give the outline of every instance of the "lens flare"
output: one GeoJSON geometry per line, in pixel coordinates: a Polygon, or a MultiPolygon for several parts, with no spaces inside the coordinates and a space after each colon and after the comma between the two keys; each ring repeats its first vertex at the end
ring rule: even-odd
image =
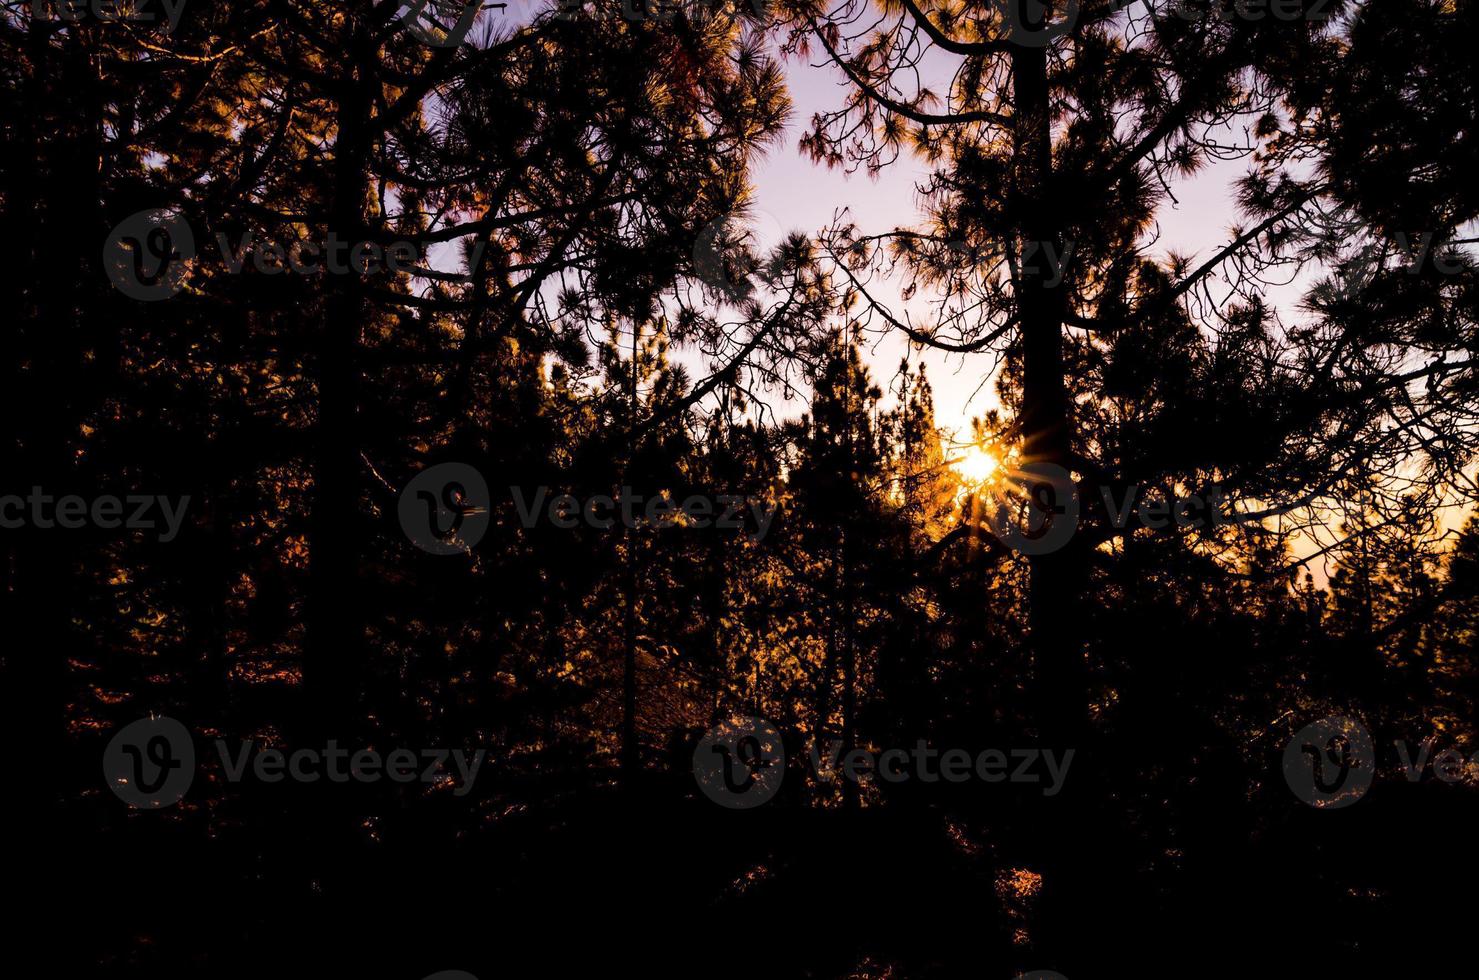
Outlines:
{"type": "Polygon", "coordinates": [[[985,482],[999,468],[998,460],[990,453],[976,446],[971,446],[953,460],[952,464],[962,481],[970,485],[978,485],[985,482]]]}

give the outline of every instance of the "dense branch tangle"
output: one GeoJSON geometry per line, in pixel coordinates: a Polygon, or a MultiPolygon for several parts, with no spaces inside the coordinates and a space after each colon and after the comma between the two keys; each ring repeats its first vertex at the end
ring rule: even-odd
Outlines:
{"type": "MultiPolygon", "coordinates": [[[[793,10],[788,45],[799,53],[818,47],[852,85],[841,109],[817,115],[802,145],[814,158],[836,166],[882,168],[908,147],[941,166],[923,189],[932,219],[927,228],[865,239],[871,246],[891,237],[888,258],[907,258],[922,281],[963,302],[938,304],[952,351],[996,330],[1003,321],[990,306],[1013,303],[1015,269],[1036,245],[1021,240],[1022,213],[1010,203],[1012,148],[1027,137],[1018,131],[1011,68],[1014,57],[1037,46],[1017,42],[1033,36],[1004,16],[1001,0],[922,7],[906,0],[874,7],[850,1],[826,12],[799,5],[793,10]],[[977,270],[993,283],[994,303],[971,302],[961,280],[977,270]],[[965,335],[969,308],[984,314],[974,337],[965,335]]],[[[1055,244],[1073,250],[1073,299],[1060,313],[1073,326],[1112,331],[1114,324],[1096,319],[1101,299],[1109,299],[1123,320],[1138,288],[1132,276],[1153,206],[1168,174],[1190,167],[1190,157],[1215,149],[1209,132],[1235,114],[1254,112],[1253,96],[1236,93],[1231,83],[1249,58],[1238,50],[1248,39],[1237,27],[1203,26],[1193,55],[1165,44],[1159,33],[1189,35],[1185,20],[1152,30],[1150,18],[1111,4],[1060,5],[1044,49],[1052,103],[1052,221],[1063,240],[1055,244]],[[1105,209],[1135,215],[1110,227],[1093,213],[1105,209]]],[[[1204,278],[1220,264],[1199,271],[1204,278]]]]}
{"type": "MultiPolygon", "coordinates": [[[[953,354],[987,353],[1010,421],[996,451],[1079,474],[1090,483],[1194,486],[1214,480],[1267,504],[1270,518],[1299,507],[1304,528],[1328,527],[1332,509],[1367,508],[1380,493],[1393,513],[1417,496],[1431,509],[1474,454],[1465,402],[1472,323],[1462,307],[1472,273],[1441,283],[1428,274],[1402,284],[1385,263],[1356,298],[1321,284],[1318,272],[1349,262],[1356,236],[1317,226],[1312,217],[1349,206],[1317,164],[1339,145],[1337,96],[1323,84],[1297,80],[1314,64],[1337,75],[1353,52],[1342,22],[1310,17],[1280,19],[1227,16],[1222,4],[1050,3],[1043,22],[1030,24],[1040,5],[1003,0],[843,2],[832,6],[801,0],[783,6],[789,50],[820,55],[847,87],[841,108],[817,114],[801,144],[814,159],[841,168],[877,171],[911,150],[935,168],[920,190],[928,219],[917,229],[858,230],[843,216],[823,238],[851,312],[859,322],[953,354]],[[1176,196],[1178,184],[1215,162],[1250,162],[1236,194],[1245,222],[1207,256],[1157,255],[1157,210],[1176,196]],[[1268,294],[1301,275],[1317,277],[1301,324],[1282,324],[1268,294]],[[893,304],[884,280],[897,271],[905,305],[923,285],[933,297],[933,322],[921,323],[893,304]]],[[[1068,625],[1095,545],[1111,539],[1102,523],[1060,555],[1032,558],[1032,632],[1040,661],[1064,672],[1063,686],[1045,694],[1047,715],[1081,699],[1081,645],[1068,625]]],[[[1380,233],[1433,228],[1440,244],[1458,237],[1460,207],[1440,207],[1380,233]]],[[[1379,41],[1360,56],[1382,57],[1379,41]]]]}
{"type": "MultiPolygon", "coordinates": [[[[796,52],[818,49],[851,86],[841,109],[817,115],[802,145],[816,158],[836,166],[881,169],[908,147],[938,166],[922,188],[930,220],[921,228],[868,233],[840,220],[827,236],[828,248],[866,323],[905,333],[914,343],[958,354],[1006,349],[1021,340],[1024,262],[1047,247],[1066,257],[1053,318],[1081,334],[1073,343],[1087,364],[1111,351],[1116,335],[1157,320],[1198,326],[1208,342],[1246,342],[1250,309],[1260,329],[1284,330],[1264,298],[1272,290],[1329,265],[1351,244],[1319,233],[1318,213],[1336,208],[1330,183],[1301,177],[1301,163],[1321,153],[1317,127],[1297,120],[1276,70],[1299,58],[1338,58],[1341,50],[1328,21],[1297,19],[1276,24],[1215,15],[1209,5],[1057,4],[1049,40],[1020,44],[1001,2],[930,4],[897,0],[885,4],[792,5],[788,42],[796,52]],[[1248,219],[1222,247],[1196,261],[1173,254],[1156,260],[1154,214],[1175,192],[1175,184],[1212,161],[1257,157],[1257,165],[1238,191],[1248,219]],[[1025,213],[1020,153],[1028,134],[1013,66],[1039,55],[1046,69],[1052,150],[1038,213],[1025,213]],[[935,312],[924,324],[894,304],[882,278],[902,272],[905,305],[922,285],[935,312]],[[1030,225],[1046,230],[1040,241],[1027,234],[1030,225]]],[[[1268,367],[1280,372],[1303,372],[1307,334],[1299,334],[1268,367]]]]}

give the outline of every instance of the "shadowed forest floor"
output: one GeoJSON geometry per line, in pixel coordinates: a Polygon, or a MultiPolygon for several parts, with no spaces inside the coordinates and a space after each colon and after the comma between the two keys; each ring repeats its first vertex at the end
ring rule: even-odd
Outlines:
{"type": "Polygon", "coordinates": [[[479,977],[912,978],[1002,977],[1049,966],[1071,976],[1375,976],[1374,963],[1402,964],[1404,976],[1466,960],[1468,912],[1441,900],[1479,871],[1474,848],[1460,837],[1434,838],[1417,827],[1474,827],[1479,811],[1473,791],[1449,786],[1377,786],[1358,807],[1325,813],[1292,801],[1260,813],[1217,809],[1186,814],[1174,841],[1153,841],[1154,827],[1098,813],[1079,843],[1090,852],[1072,879],[1083,892],[1057,908],[1027,854],[1054,854],[1053,843],[1033,834],[1041,815],[1004,794],[971,822],[939,806],[858,811],[791,809],[781,801],[752,812],[727,811],[684,791],[684,775],[653,781],[632,801],[613,791],[577,790],[542,804],[479,804],[480,828],[448,809],[394,810],[337,851],[309,845],[302,819],[263,804],[246,825],[227,820],[209,836],[196,818],[167,822],[154,813],[112,818],[90,847],[70,850],[62,873],[97,904],[74,904],[74,912],[107,924],[66,951],[105,964],[104,975],[169,977],[308,976],[416,978],[456,967],[479,977]]]}

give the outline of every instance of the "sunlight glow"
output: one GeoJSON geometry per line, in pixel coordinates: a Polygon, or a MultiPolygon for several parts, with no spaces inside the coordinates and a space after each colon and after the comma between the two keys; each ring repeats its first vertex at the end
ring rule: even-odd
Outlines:
{"type": "Polygon", "coordinates": [[[963,481],[970,485],[977,485],[986,481],[997,469],[999,465],[998,460],[993,455],[977,446],[970,446],[952,461],[953,466],[963,481]]]}

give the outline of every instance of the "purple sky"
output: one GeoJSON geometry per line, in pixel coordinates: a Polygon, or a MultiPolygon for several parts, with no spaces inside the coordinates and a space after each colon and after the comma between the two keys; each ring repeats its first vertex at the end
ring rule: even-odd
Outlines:
{"type": "MultiPolygon", "coordinates": [[[[923,162],[905,154],[874,179],[863,173],[849,175],[811,163],[799,150],[798,141],[815,111],[839,108],[847,92],[845,80],[835,68],[792,59],[785,64],[794,108],[783,137],[754,168],[756,234],[761,246],[775,242],[782,233],[795,230],[810,234],[826,227],[844,207],[862,232],[875,234],[913,225],[919,220],[916,186],[928,173],[923,162]]],[[[1164,202],[1156,214],[1160,236],[1149,252],[1158,258],[1173,250],[1202,260],[1229,240],[1229,230],[1239,219],[1233,204],[1234,182],[1248,170],[1248,159],[1215,164],[1171,187],[1176,200],[1164,202]]],[[[938,424],[963,442],[969,438],[970,420],[997,404],[989,373],[994,362],[990,355],[949,355],[936,351],[909,354],[912,360],[927,364],[934,392],[938,424]]],[[[907,346],[895,334],[870,351],[876,382],[886,389],[907,346]]],[[[922,293],[907,304],[897,304],[897,293],[877,282],[869,289],[900,317],[907,310],[915,322],[930,323],[929,297],[922,293]]],[[[1268,300],[1292,323],[1301,319],[1296,302],[1312,275],[1308,271],[1291,284],[1267,290],[1268,300]]],[[[550,0],[510,0],[500,15],[503,29],[530,20],[550,0]]],[[[675,360],[688,366],[694,379],[707,376],[709,367],[694,350],[677,350],[675,360]]],[[[783,416],[806,410],[801,403],[783,403],[777,394],[772,405],[783,416]]],[[[1236,142],[1241,133],[1227,132],[1228,142],[1236,142]]],[[[1446,516],[1450,522],[1457,520],[1460,512],[1452,510],[1446,516]]],[[[1314,567],[1317,579],[1323,580],[1321,562],[1314,567]]]]}
{"type": "MultiPolygon", "coordinates": [[[[785,63],[794,107],[783,138],[754,168],[756,234],[762,246],[777,240],[782,233],[795,230],[813,234],[830,223],[835,213],[847,207],[859,228],[872,234],[918,222],[916,186],[928,174],[924,162],[904,154],[874,180],[863,171],[850,175],[811,162],[799,151],[798,142],[814,112],[841,106],[848,83],[832,65],[819,63],[825,56],[816,51],[809,61],[790,59],[785,63]]],[[[1243,173],[1246,163],[1237,161],[1216,166],[1174,188],[1179,203],[1167,202],[1158,213],[1162,236],[1155,250],[1162,255],[1169,248],[1204,256],[1224,242],[1236,216],[1231,205],[1231,182],[1243,173]]],[[[927,365],[934,390],[938,421],[943,427],[967,434],[970,419],[997,404],[988,376],[993,361],[989,355],[946,355],[935,350],[910,355],[927,365]]],[[[871,352],[877,380],[886,387],[907,347],[898,337],[890,337],[871,352]]],[[[529,21],[547,0],[510,0],[503,11],[484,11],[490,27],[496,15],[502,28],[529,21]]],[[[922,291],[909,303],[893,307],[895,314],[910,311],[915,322],[930,322],[928,298],[922,291]]],[[[675,359],[688,365],[696,378],[706,376],[706,365],[691,351],[678,351],[675,359]]],[[[874,295],[896,301],[897,293],[882,287],[874,295]]],[[[784,413],[803,410],[802,405],[776,407],[784,413]]]]}
{"type": "MultiPolygon", "coordinates": [[[[903,155],[873,180],[863,171],[851,175],[813,163],[799,151],[798,141],[815,111],[840,108],[846,92],[845,80],[834,67],[793,60],[786,65],[794,107],[783,141],[754,170],[762,242],[773,236],[765,232],[772,216],[782,229],[814,232],[828,224],[835,212],[848,207],[860,229],[873,234],[919,221],[916,188],[929,171],[923,160],[903,155]]],[[[1173,189],[1180,204],[1166,203],[1158,213],[1162,234],[1157,253],[1172,249],[1204,256],[1223,244],[1236,217],[1232,204],[1232,182],[1244,172],[1246,163],[1237,161],[1212,167],[1173,189]]],[[[936,350],[913,355],[927,365],[934,390],[938,422],[966,436],[970,419],[997,404],[991,384],[981,385],[993,362],[989,355],[947,355],[936,350]]],[[[906,347],[896,337],[878,347],[872,359],[881,382],[891,377],[906,347]]],[[[915,322],[929,322],[928,298],[922,294],[903,306],[915,314],[915,322]]]]}

